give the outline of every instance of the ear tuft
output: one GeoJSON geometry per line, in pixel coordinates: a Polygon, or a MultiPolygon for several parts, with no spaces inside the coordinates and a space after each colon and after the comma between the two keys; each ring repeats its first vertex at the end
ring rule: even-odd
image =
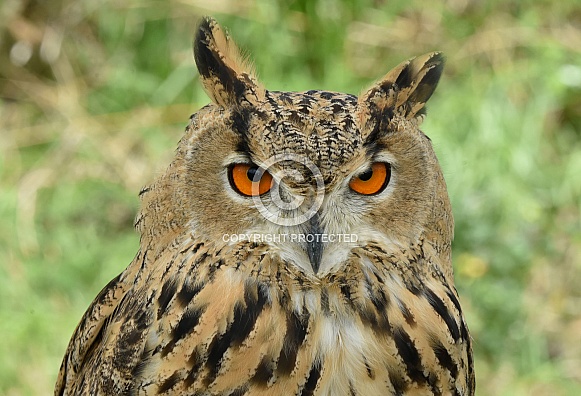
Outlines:
{"type": "Polygon", "coordinates": [[[374,104],[381,110],[390,110],[395,114],[399,114],[408,119],[416,119],[419,123],[425,114],[425,105],[433,93],[441,76],[444,65],[444,57],[438,51],[414,58],[402,63],[393,69],[360,97],[359,102],[370,102],[374,104]]]}
{"type": "Polygon", "coordinates": [[[258,83],[255,77],[250,63],[243,59],[237,47],[215,20],[209,17],[204,17],[198,28],[193,47],[194,57],[204,89],[214,103],[223,107],[235,107],[253,103],[263,97],[264,90],[258,83]]]}

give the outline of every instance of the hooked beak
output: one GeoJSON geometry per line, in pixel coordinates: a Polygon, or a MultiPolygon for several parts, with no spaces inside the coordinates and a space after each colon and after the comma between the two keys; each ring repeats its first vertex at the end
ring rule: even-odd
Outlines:
{"type": "Polygon", "coordinates": [[[306,236],[306,250],[314,273],[317,273],[321,263],[322,255],[324,248],[324,244],[321,239],[323,231],[320,224],[318,214],[316,214],[309,219],[307,231],[306,236]]]}

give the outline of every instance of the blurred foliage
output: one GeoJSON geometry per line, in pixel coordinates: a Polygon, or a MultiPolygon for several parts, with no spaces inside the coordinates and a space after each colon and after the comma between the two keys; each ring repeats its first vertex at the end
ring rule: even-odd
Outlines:
{"type": "Polygon", "coordinates": [[[190,114],[209,101],[199,86],[191,54],[191,41],[198,18],[206,13],[218,18],[255,62],[262,80],[270,89],[299,90],[318,88],[356,93],[404,59],[435,49],[445,51],[448,60],[445,75],[430,104],[429,115],[423,127],[434,143],[446,175],[456,219],[454,262],[458,287],[474,339],[479,395],[581,395],[581,8],[579,1],[517,0],[502,1],[452,0],[437,2],[406,0],[278,0],[188,0],[115,2],[111,0],[4,0],[0,5],[0,367],[0,395],[50,394],[65,347],[79,318],[98,291],[130,262],[139,245],[131,226],[138,206],[137,191],[167,165],[190,114]]]}

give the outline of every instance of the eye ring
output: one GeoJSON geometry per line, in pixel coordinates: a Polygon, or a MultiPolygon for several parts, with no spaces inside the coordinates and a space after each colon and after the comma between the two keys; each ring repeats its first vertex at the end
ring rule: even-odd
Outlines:
{"type": "Polygon", "coordinates": [[[228,166],[228,178],[231,186],[234,191],[243,196],[248,197],[263,195],[271,189],[273,185],[273,178],[268,171],[259,172],[260,167],[254,164],[248,163],[236,163],[228,166]],[[260,180],[256,180],[258,176],[260,176],[260,180]]]}
{"type": "Polygon", "coordinates": [[[391,167],[389,163],[381,162],[377,162],[372,164],[370,168],[358,175],[353,177],[349,183],[349,187],[355,192],[359,194],[369,196],[378,194],[384,190],[389,183],[391,176],[391,167]]]}

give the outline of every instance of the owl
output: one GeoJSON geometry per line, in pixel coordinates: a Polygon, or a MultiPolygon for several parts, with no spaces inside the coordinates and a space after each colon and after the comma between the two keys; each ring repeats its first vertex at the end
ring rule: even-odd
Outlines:
{"type": "Polygon", "coordinates": [[[438,83],[443,67],[443,56],[435,51],[400,64],[359,96],[326,91],[286,92],[265,90],[233,42],[212,18],[203,18],[194,40],[194,56],[202,85],[212,101],[192,116],[172,162],[156,182],[140,190],[141,208],[134,225],[140,233],[140,248],[131,264],[98,294],[75,329],[60,369],[54,395],[473,395],[475,386],[471,340],[454,284],[451,256],[453,218],[443,175],[428,137],[419,129],[427,102],[438,83]]]}

